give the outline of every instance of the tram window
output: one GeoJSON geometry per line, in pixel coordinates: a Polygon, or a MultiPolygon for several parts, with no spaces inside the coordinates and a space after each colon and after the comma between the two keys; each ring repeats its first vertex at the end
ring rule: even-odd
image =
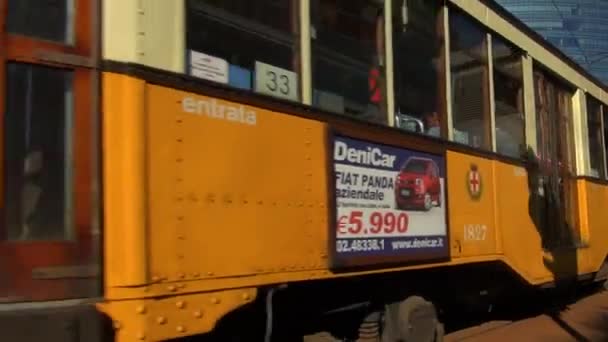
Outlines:
{"type": "Polygon", "coordinates": [[[393,29],[394,82],[396,125],[403,129],[418,132],[437,137],[441,136],[441,129],[445,116],[445,82],[443,17],[440,11],[440,3],[436,1],[420,0],[394,0],[393,5],[393,29]]]}
{"type": "Polygon", "coordinates": [[[298,38],[299,34],[298,14],[299,0],[276,1],[272,0],[186,0],[186,39],[188,62],[188,72],[193,76],[268,95],[296,101],[300,98],[298,74],[299,68],[298,38]]]}
{"type": "Polygon", "coordinates": [[[311,0],[311,33],[313,105],[327,110],[352,116],[376,123],[386,123],[384,38],[384,9],[382,0],[311,0]]]}
{"type": "Polygon", "coordinates": [[[519,158],[525,150],[525,122],[523,106],[523,80],[522,57],[521,51],[497,36],[493,36],[492,41],[493,72],[494,88],[495,118],[495,131],[497,152],[501,154],[519,158]]]}
{"type": "Polygon", "coordinates": [[[606,178],[604,167],[604,156],[602,129],[602,123],[601,119],[602,115],[601,110],[601,103],[595,99],[588,95],[587,98],[587,117],[589,148],[590,167],[591,176],[599,178],[606,178]]]}
{"type": "Polygon", "coordinates": [[[71,147],[68,140],[72,117],[72,72],[48,67],[16,63],[7,63],[6,109],[4,129],[5,159],[5,198],[6,232],[8,240],[67,240],[71,235],[71,161],[71,147]]]}
{"type": "Polygon", "coordinates": [[[7,31],[10,33],[19,34],[46,40],[68,44],[72,44],[74,39],[74,11],[75,9],[74,0],[47,0],[43,1],[35,0],[8,0],[7,31]]]}
{"type": "MultiPolygon", "coordinates": [[[[603,121],[603,125],[604,145],[604,150],[605,154],[604,155],[605,159],[604,161],[606,165],[606,170],[608,170],[608,106],[602,104],[601,109],[603,121]]],[[[608,173],[606,176],[607,180],[608,178],[608,173]]]]}
{"type": "Polygon", "coordinates": [[[487,36],[485,31],[468,16],[456,10],[451,10],[449,22],[450,42],[450,59],[452,94],[453,134],[454,141],[477,148],[491,150],[490,126],[488,60],[487,51],[487,36]]]}

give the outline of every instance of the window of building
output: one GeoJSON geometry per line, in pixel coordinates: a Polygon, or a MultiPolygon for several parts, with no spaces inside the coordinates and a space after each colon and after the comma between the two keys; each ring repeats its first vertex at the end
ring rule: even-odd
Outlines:
{"type": "Polygon", "coordinates": [[[97,14],[97,0],[52,0],[46,1],[8,0],[4,21],[6,25],[0,27],[2,53],[0,57],[0,109],[3,119],[0,131],[2,144],[0,151],[3,166],[0,170],[3,184],[0,196],[1,221],[0,226],[0,269],[3,275],[0,285],[0,302],[10,302],[50,300],[96,296],[100,295],[99,254],[100,240],[97,201],[98,174],[97,115],[98,74],[94,67],[97,62],[97,32],[93,30],[97,14]]]}
{"type": "Polygon", "coordinates": [[[587,118],[588,138],[589,150],[590,170],[591,176],[604,179],[606,178],[604,147],[602,123],[602,106],[599,101],[587,94],[587,118]]]}
{"type": "Polygon", "coordinates": [[[454,141],[480,149],[491,150],[489,91],[489,80],[487,35],[483,28],[467,15],[455,10],[451,10],[449,20],[450,44],[450,58],[452,98],[453,136],[454,141]]]}
{"type": "Polygon", "coordinates": [[[393,16],[392,20],[394,67],[395,121],[397,126],[406,130],[425,134],[436,137],[440,137],[444,128],[446,113],[445,91],[446,87],[444,30],[442,8],[439,2],[423,0],[394,0],[392,10],[393,16]]]}
{"type": "Polygon", "coordinates": [[[387,123],[386,106],[384,42],[384,9],[381,1],[367,0],[311,0],[311,34],[313,105],[326,110],[351,116],[376,123],[387,123]]]}
{"type": "Polygon", "coordinates": [[[496,147],[498,153],[512,157],[519,158],[525,150],[525,122],[523,96],[523,83],[522,52],[518,49],[501,38],[493,35],[492,40],[493,73],[494,87],[495,121],[495,127],[496,147]]]}
{"type": "Polygon", "coordinates": [[[299,0],[278,1],[268,0],[253,1],[247,0],[186,0],[186,38],[188,67],[188,73],[193,76],[275,97],[296,101],[300,100],[299,77],[299,0]]]}

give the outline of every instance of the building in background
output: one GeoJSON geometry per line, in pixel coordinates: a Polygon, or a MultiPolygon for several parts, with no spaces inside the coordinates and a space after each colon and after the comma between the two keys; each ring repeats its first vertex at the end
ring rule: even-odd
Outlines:
{"type": "Polygon", "coordinates": [[[500,4],[529,26],[536,31],[599,79],[608,85],[608,0],[497,0],[500,4]]]}

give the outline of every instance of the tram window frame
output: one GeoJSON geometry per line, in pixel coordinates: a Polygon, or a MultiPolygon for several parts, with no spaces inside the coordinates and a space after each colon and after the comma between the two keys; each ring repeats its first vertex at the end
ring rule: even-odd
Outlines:
{"type": "Polygon", "coordinates": [[[604,147],[603,145],[604,161],[604,167],[606,174],[606,178],[608,181],[608,123],[608,105],[607,105],[603,103],[601,105],[602,131],[603,139],[604,147]]]}
{"type": "Polygon", "coordinates": [[[492,114],[494,117],[495,126],[492,134],[496,142],[496,153],[510,157],[519,159],[524,157],[526,149],[526,124],[525,101],[524,62],[524,51],[507,39],[495,33],[492,33],[491,45],[492,53],[492,70],[494,110],[492,114]],[[497,76],[501,76],[505,78],[516,79],[512,75],[508,75],[508,71],[502,70],[502,66],[498,66],[497,59],[496,48],[497,42],[507,47],[512,51],[512,55],[507,56],[513,59],[519,72],[519,79],[514,81],[519,82],[519,87],[518,94],[515,95],[515,104],[518,116],[514,118],[519,120],[521,139],[516,151],[506,152],[501,151],[501,142],[499,132],[501,125],[498,118],[504,115],[499,113],[498,101],[497,97],[498,93],[497,88],[502,84],[497,81],[497,76]]]}
{"type": "Polygon", "coordinates": [[[350,1],[339,1],[311,0],[309,17],[311,22],[310,47],[311,79],[310,87],[313,96],[312,107],[329,111],[336,114],[356,118],[364,121],[389,126],[387,110],[388,98],[386,83],[388,70],[386,60],[386,28],[385,7],[388,1],[361,0],[356,2],[350,1]],[[344,5],[355,5],[364,1],[368,6],[360,9],[359,15],[353,15],[344,5]],[[341,79],[322,79],[319,75],[339,74],[341,79]],[[349,30],[348,34],[338,31],[337,27],[349,30]],[[341,67],[343,72],[327,72],[341,67]],[[345,89],[353,93],[361,93],[354,96],[349,96],[345,89]],[[368,25],[369,31],[363,31],[364,24],[368,25]],[[336,44],[344,44],[342,49],[336,48],[336,44]],[[348,87],[342,87],[337,83],[348,84],[348,87]],[[347,26],[357,21],[359,25],[347,26]],[[366,96],[357,96],[365,92],[366,96]]]}
{"type": "MultiPolygon", "coordinates": [[[[9,256],[14,255],[21,264],[31,267],[52,263],[61,266],[90,265],[98,269],[101,264],[101,243],[99,231],[100,220],[99,195],[97,191],[100,182],[99,117],[99,71],[95,68],[99,60],[99,27],[100,0],[73,0],[74,7],[73,20],[73,40],[61,42],[18,33],[8,32],[6,26],[8,14],[7,0],[0,0],[0,44],[6,51],[0,55],[0,88],[5,90],[0,96],[0,135],[0,158],[5,161],[5,136],[7,109],[7,69],[9,64],[28,64],[72,72],[72,99],[71,108],[73,115],[70,136],[65,137],[71,142],[71,211],[69,215],[73,225],[73,231],[62,239],[18,240],[8,239],[6,205],[7,198],[6,179],[6,160],[0,170],[0,175],[2,179],[0,195],[0,246],[9,256]]],[[[65,290],[71,286],[51,286],[43,290],[23,289],[23,296],[19,295],[17,300],[29,300],[33,301],[97,296],[102,292],[98,276],[93,276],[94,286],[83,286],[77,291],[65,290]]],[[[79,275],[74,274],[77,278],[97,273],[89,270],[79,275]]],[[[73,281],[62,277],[48,279],[62,279],[67,282],[73,281]]],[[[15,269],[14,272],[28,272],[24,269],[15,269]]],[[[12,261],[7,259],[2,266],[6,266],[12,261]]],[[[46,272],[46,268],[41,266],[40,272],[46,272]]],[[[0,298],[4,295],[0,286],[0,298]]],[[[16,290],[9,285],[8,291],[16,290]]],[[[41,276],[57,277],[50,274],[41,276]]]]}
{"type": "MultiPolygon", "coordinates": [[[[446,69],[447,47],[447,40],[445,22],[447,7],[443,3],[435,1],[418,0],[426,6],[430,5],[437,8],[426,8],[427,12],[420,12],[424,14],[430,14],[435,11],[435,23],[431,22],[427,27],[417,27],[427,23],[416,23],[412,18],[413,11],[409,8],[414,6],[402,7],[406,0],[392,0],[392,17],[391,37],[393,44],[393,68],[394,80],[393,85],[395,121],[395,126],[409,133],[421,134],[437,138],[446,139],[448,134],[448,121],[447,84],[449,77],[446,69]],[[406,110],[408,114],[402,113],[400,104],[401,88],[407,88],[409,84],[402,84],[401,70],[407,68],[401,66],[400,56],[403,51],[405,56],[411,49],[401,50],[399,45],[407,45],[408,40],[412,43],[424,40],[431,41],[429,49],[435,49],[435,58],[429,58],[430,69],[434,71],[434,77],[425,77],[429,79],[434,78],[435,85],[431,83],[434,93],[431,97],[435,99],[432,110],[427,111],[416,108],[413,114],[406,110]],[[407,32],[408,23],[411,27],[408,36],[398,37],[397,33],[407,32]],[[439,129],[431,131],[435,126],[439,129]],[[400,39],[406,41],[400,43],[400,39]],[[406,23],[402,22],[407,19],[406,23]]],[[[415,74],[415,70],[405,70],[404,74],[410,73],[415,74]]],[[[422,101],[417,96],[413,101],[422,101]]],[[[421,22],[429,18],[416,19],[421,22]]],[[[408,100],[404,99],[406,108],[408,100]]],[[[411,107],[418,107],[414,103],[411,107]]]]}
{"type": "Polygon", "coordinates": [[[491,152],[493,152],[493,145],[492,141],[494,134],[492,130],[491,95],[491,75],[489,54],[490,48],[489,48],[491,32],[485,25],[466,12],[453,6],[448,6],[448,39],[450,40],[449,65],[449,80],[451,87],[450,101],[452,121],[451,127],[449,128],[452,132],[451,140],[456,143],[464,145],[474,149],[491,152]],[[465,131],[461,130],[460,136],[456,134],[460,132],[457,127],[457,109],[461,106],[455,101],[463,99],[464,94],[456,96],[457,89],[455,85],[454,70],[463,66],[454,65],[455,48],[454,31],[454,18],[458,16],[471,28],[476,31],[483,37],[481,46],[476,47],[480,50],[479,56],[471,57],[472,61],[469,63],[478,64],[481,69],[481,92],[480,125],[483,129],[478,143],[469,139],[463,140],[465,131]]]}
{"type": "Polygon", "coordinates": [[[245,0],[227,1],[221,7],[208,3],[204,0],[185,0],[185,27],[184,32],[186,47],[186,73],[191,76],[257,94],[300,103],[303,101],[300,17],[300,0],[288,0],[288,24],[291,32],[270,25],[260,19],[245,18],[225,7],[250,5],[258,9],[253,2],[245,0]],[[247,54],[247,50],[226,50],[210,37],[211,29],[203,35],[198,35],[202,30],[192,29],[206,25],[217,25],[218,29],[224,30],[224,35],[253,35],[255,39],[247,40],[253,48],[247,54]],[[273,56],[266,51],[275,51],[273,56]],[[278,61],[287,62],[279,65],[278,61]],[[262,44],[267,45],[261,49],[262,44]]]}
{"type": "Polygon", "coordinates": [[[605,140],[604,132],[605,132],[603,115],[604,107],[603,103],[589,94],[586,94],[586,100],[587,118],[586,122],[587,128],[587,146],[589,157],[589,176],[593,178],[602,179],[606,179],[607,177],[606,169],[605,140]],[[595,174],[593,173],[595,165],[597,169],[595,174]]]}

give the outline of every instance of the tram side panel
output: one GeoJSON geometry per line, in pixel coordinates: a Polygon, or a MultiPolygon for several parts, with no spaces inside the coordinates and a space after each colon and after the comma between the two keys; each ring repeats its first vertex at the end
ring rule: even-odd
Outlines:
{"type": "Polygon", "coordinates": [[[449,214],[450,236],[452,257],[469,257],[493,255],[497,254],[499,231],[496,222],[496,216],[494,203],[495,199],[494,169],[491,160],[451,151],[447,151],[448,171],[449,214]]]}
{"type": "Polygon", "coordinates": [[[328,181],[325,128],[322,123],[217,99],[148,84],[146,103],[148,102],[149,186],[151,190],[150,229],[153,235],[150,241],[150,263],[154,277],[173,279],[198,278],[231,277],[273,272],[323,268],[327,261],[328,201],[327,185],[328,181]]]}
{"type": "Polygon", "coordinates": [[[497,219],[500,230],[502,252],[507,263],[516,270],[525,278],[532,283],[539,283],[552,280],[552,275],[543,262],[542,238],[540,230],[535,224],[533,216],[539,208],[535,207],[534,203],[533,192],[536,185],[526,169],[522,166],[495,161],[496,181],[496,207],[498,212],[497,219]]]}
{"type": "Polygon", "coordinates": [[[578,187],[582,193],[579,196],[579,200],[582,206],[580,212],[582,216],[581,243],[583,247],[581,250],[588,264],[586,268],[587,272],[594,272],[600,269],[608,256],[608,212],[606,209],[606,203],[608,203],[608,186],[604,184],[599,184],[585,180],[578,180],[578,187]]]}

